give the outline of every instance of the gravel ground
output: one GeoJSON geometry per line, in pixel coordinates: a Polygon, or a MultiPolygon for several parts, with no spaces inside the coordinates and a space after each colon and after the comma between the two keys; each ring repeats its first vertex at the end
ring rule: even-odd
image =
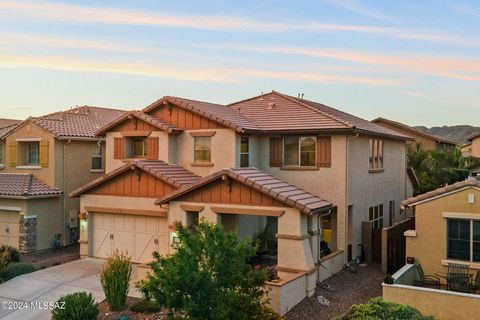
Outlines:
{"type": "Polygon", "coordinates": [[[381,284],[385,276],[381,273],[379,265],[369,265],[364,267],[359,267],[357,273],[353,273],[346,271],[342,271],[331,277],[318,286],[313,296],[304,300],[285,315],[286,320],[320,320],[333,319],[345,313],[351,305],[355,304],[364,303],[374,297],[381,296],[382,292],[381,284]],[[318,296],[322,296],[330,301],[330,306],[324,306],[318,302],[318,296]]]}
{"type": "Polygon", "coordinates": [[[166,319],[167,311],[163,310],[156,313],[146,314],[142,313],[138,313],[130,311],[129,308],[137,302],[141,300],[141,299],[131,297],[127,297],[126,304],[127,305],[124,311],[114,312],[110,311],[108,305],[106,301],[100,302],[99,307],[100,313],[97,319],[102,320],[115,320],[119,319],[119,317],[123,315],[127,316],[129,320],[162,320],[166,319]]]}
{"type": "Polygon", "coordinates": [[[38,268],[41,267],[49,267],[57,265],[76,260],[80,259],[79,252],[79,245],[77,244],[75,245],[68,246],[57,249],[51,249],[43,251],[37,253],[27,254],[20,254],[20,262],[29,262],[38,268]]]}

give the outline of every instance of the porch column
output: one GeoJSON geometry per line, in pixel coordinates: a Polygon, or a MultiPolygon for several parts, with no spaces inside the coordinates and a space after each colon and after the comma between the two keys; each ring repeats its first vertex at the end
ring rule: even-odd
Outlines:
{"type": "Polygon", "coordinates": [[[209,222],[216,224],[220,222],[220,215],[213,211],[210,206],[205,206],[204,211],[203,209],[200,213],[199,211],[199,219],[205,218],[204,219],[209,222]]]}
{"type": "Polygon", "coordinates": [[[310,236],[308,232],[308,217],[296,209],[286,209],[285,214],[278,218],[278,231],[277,235],[278,241],[278,263],[277,267],[281,276],[281,271],[290,272],[305,272],[307,275],[307,294],[312,295],[315,289],[316,283],[316,267],[310,243],[310,236]]]}

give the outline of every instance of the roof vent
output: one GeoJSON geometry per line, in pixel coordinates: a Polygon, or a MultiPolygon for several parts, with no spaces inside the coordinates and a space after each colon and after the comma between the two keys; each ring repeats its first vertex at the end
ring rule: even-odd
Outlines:
{"type": "Polygon", "coordinates": [[[266,109],[269,110],[273,110],[275,106],[275,103],[273,102],[269,103],[268,102],[266,109]]]}
{"type": "Polygon", "coordinates": [[[264,100],[264,94],[262,90],[261,95],[261,96],[259,100],[264,100]]]}

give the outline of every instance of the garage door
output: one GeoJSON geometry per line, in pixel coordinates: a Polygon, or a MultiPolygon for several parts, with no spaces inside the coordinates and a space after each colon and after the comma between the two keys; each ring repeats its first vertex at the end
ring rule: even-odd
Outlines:
{"type": "Polygon", "coordinates": [[[8,211],[0,210],[0,245],[9,245],[18,248],[19,246],[19,212],[15,211],[8,211]]]}
{"type": "Polygon", "coordinates": [[[159,251],[160,254],[167,254],[169,243],[167,220],[163,218],[148,216],[143,216],[103,213],[92,213],[90,226],[91,230],[91,247],[90,255],[101,258],[105,258],[116,250],[127,252],[132,258],[132,262],[145,263],[152,261],[152,255],[153,251],[159,251]]]}

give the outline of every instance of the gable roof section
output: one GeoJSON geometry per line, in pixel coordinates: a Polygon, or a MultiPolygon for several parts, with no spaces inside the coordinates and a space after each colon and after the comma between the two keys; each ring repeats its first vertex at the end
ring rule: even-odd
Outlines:
{"type": "Polygon", "coordinates": [[[104,135],[108,131],[125,121],[131,119],[135,118],[145,122],[155,127],[168,133],[177,133],[182,131],[182,130],[162,121],[162,120],[153,117],[143,112],[139,111],[129,111],[111,121],[100,128],[96,131],[96,135],[99,136],[104,135]]]}
{"type": "Polygon", "coordinates": [[[80,107],[76,107],[69,110],[52,113],[44,116],[36,117],[30,117],[17,126],[14,130],[18,129],[27,123],[31,123],[48,132],[58,139],[66,139],[70,138],[83,139],[96,138],[95,132],[101,127],[108,123],[117,117],[125,113],[125,111],[113,109],[88,106],[84,106],[80,107]]]}
{"type": "Polygon", "coordinates": [[[403,140],[409,139],[409,137],[395,131],[379,126],[368,121],[352,115],[316,102],[297,98],[273,91],[270,93],[244,100],[228,105],[263,130],[273,132],[298,131],[360,131],[376,135],[380,135],[403,140]]]}
{"type": "Polygon", "coordinates": [[[151,111],[164,104],[170,103],[184,109],[216,122],[224,126],[232,129],[238,132],[253,131],[261,131],[253,123],[238,113],[224,105],[205,102],[170,96],[166,96],[156,101],[142,110],[143,112],[148,113],[151,111]]]}
{"type": "Polygon", "coordinates": [[[63,194],[59,189],[51,187],[42,182],[36,178],[31,174],[21,174],[17,173],[13,174],[7,173],[2,173],[0,176],[0,198],[13,198],[22,197],[20,198],[58,196],[63,194]]]}
{"type": "Polygon", "coordinates": [[[155,204],[159,205],[173,200],[179,197],[226,176],[268,196],[291,207],[294,207],[307,214],[327,210],[331,208],[332,204],[321,198],[305,191],[255,168],[232,168],[222,170],[201,179],[188,186],[183,187],[155,201],[155,204]]]}
{"type": "Polygon", "coordinates": [[[7,119],[0,118],[0,139],[3,139],[4,135],[5,136],[11,131],[19,124],[22,122],[21,120],[7,119]]]}
{"type": "Polygon", "coordinates": [[[439,188],[429,192],[413,197],[407,199],[402,202],[402,206],[407,207],[416,205],[425,202],[433,200],[440,197],[445,196],[449,194],[463,190],[470,187],[480,187],[480,182],[477,178],[473,177],[469,177],[467,180],[459,182],[439,188]]]}
{"type": "Polygon", "coordinates": [[[452,145],[456,146],[457,144],[456,142],[449,140],[439,136],[427,133],[407,125],[396,121],[384,118],[379,117],[371,121],[373,123],[383,122],[390,125],[409,132],[434,140],[434,141],[452,145]]]}
{"type": "Polygon", "coordinates": [[[185,185],[189,185],[199,180],[200,177],[180,166],[168,164],[160,160],[134,160],[130,163],[128,163],[78,188],[69,194],[70,197],[77,197],[86,192],[108,181],[126,171],[136,168],[140,169],[149,174],[173,186],[178,189],[185,185]]]}

